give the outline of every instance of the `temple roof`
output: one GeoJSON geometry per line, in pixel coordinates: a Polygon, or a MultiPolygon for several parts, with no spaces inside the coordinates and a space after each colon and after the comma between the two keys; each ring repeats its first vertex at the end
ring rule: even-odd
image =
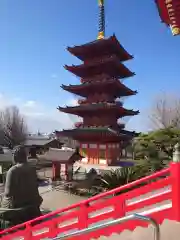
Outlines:
{"type": "Polygon", "coordinates": [[[71,114],[77,115],[82,117],[86,115],[92,114],[98,116],[96,115],[108,114],[112,114],[119,118],[125,116],[133,116],[139,114],[139,111],[135,111],[126,109],[122,107],[122,105],[115,103],[99,103],[95,104],[85,104],[77,106],[71,107],[58,107],[58,109],[59,111],[71,114]]]}
{"type": "Polygon", "coordinates": [[[179,20],[178,22],[180,15],[180,2],[175,0],[172,0],[172,2],[171,4],[169,3],[164,0],[155,0],[155,2],[157,5],[160,17],[163,22],[168,25],[172,25],[173,24],[172,20],[176,22],[177,23],[179,23],[179,20]],[[169,15],[170,12],[173,15],[169,15]],[[169,4],[169,6],[167,5],[169,4]],[[168,10],[169,8],[169,12],[168,10]]]}
{"type": "Polygon", "coordinates": [[[134,73],[130,71],[127,67],[118,61],[118,59],[113,57],[114,58],[108,58],[100,62],[92,62],[75,66],[76,65],[69,66],[65,65],[65,69],[82,78],[86,78],[91,77],[102,74],[106,74],[110,76],[110,77],[125,78],[135,75],[134,73]]]}
{"type": "Polygon", "coordinates": [[[98,57],[106,55],[110,55],[115,54],[118,58],[120,61],[124,61],[129,60],[133,58],[133,56],[128,53],[119,42],[116,37],[115,35],[111,36],[111,37],[99,40],[94,41],[83,45],[71,47],[68,47],[67,50],[72,54],[77,57],[81,60],[83,61],[88,59],[92,59],[98,57]]]}
{"type": "Polygon", "coordinates": [[[170,20],[169,17],[168,12],[165,1],[163,0],[155,0],[155,2],[157,5],[160,17],[162,21],[169,25],[170,24],[170,20]]]}
{"type": "Polygon", "coordinates": [[[108,141],[114,142],[118,142],[121,140],[125,140],[130,139],[136,135],[136,133],[125,130],[120,130],[120,131],[112,129],[113,128],[103,127],[96,127],[92,128],[82,128],[78,129],[64,130],[60,132],[57,131],[56,134],[58,136],[70,136],[74,139],[81,141],[82,140],[100,142],[110,142],[108,141]]]}
{"type": "Polygon", "coordinates": [[[41,160],[44,160],[57,162],[64,163],[72,163],[78,160],[81,160],[82,157],[76,150],[72,149],[62,149],[50,148],[48,152],[47,151],[44,155],[40,155],[37,157],[41,160]]]}
{"type": "Polygon", "coordinates": [[[27,139],[24,144],[25,146],[30,147],[34,146],[41,147],[45,147],[49,145],[55,145],[53,146],[62,145],[64,144],[62,143],[56,139],[52,139],[40,138],[27,138],[27,139]]]}
{"type": "Polygon", "coordinates": [[[134,91],[130,89],[127,87],[117,79],[111,79],[113,80],[99,81],[88,83],[77,85],[67,85],[69,86],[63,85],[61,86],[62,88],[63,89],[74,94],[76,94],[83,97],[87,97],[90,93],[95,92],[104,92],[102,93],[108,92],[108,93],[110,92],[118,97],[121,96],[129,96],[137,94],[137,91],[134,91]]]}

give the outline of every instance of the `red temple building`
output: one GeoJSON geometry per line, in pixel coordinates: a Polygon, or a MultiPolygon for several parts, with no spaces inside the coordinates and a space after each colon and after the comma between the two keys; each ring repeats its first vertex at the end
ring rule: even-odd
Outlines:
{"type": "Polygon", "coordinates": [[[80,46],[68,47],[67,50],[82,61],[82,64],[75,66],[65,66],[66,69],[81,79],[81,83],[77,85],[61,85],[62,89],[79,96],[78,106],[58,107],[58,110],[62,112],[79,116],[83,119],[82,122],[76,123],[74,129],[65,130],[55,133],[59,136],[69,136],[76,140],[80,143],[80,153],[85,157],[84,161],[90,164],[100,164],[111,165],[116,163],[122,157],[122,152],[135,134],[135,132],[130,132],[124,129],[125,125],[117,120],[126,116],[133,116],[139,113],[139,111],[128,110],[124,108],[121,99],[123,97],[135,95],[137,92],[130,89],[122,83],[122,79],[134,76],[134,74],[122,63],[133,58],[122,46],[114,35],[108,38],[104,38],[104,10],[103,3],[100,7],[100,28],[98,38],[98,40],[80,46]]]}

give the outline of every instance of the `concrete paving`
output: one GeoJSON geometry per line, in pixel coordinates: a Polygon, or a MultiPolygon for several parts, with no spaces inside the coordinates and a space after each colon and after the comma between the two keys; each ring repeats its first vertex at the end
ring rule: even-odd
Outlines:
{"type": "Polygon", "coordinates": [[[62,208],[64,208],[73,204],[75,204],[87,198],[83,197],[82,197],[74,195],[68,193],[63,191],[64,190],[51,190],[51,186],[46,186],[48,187],[39,187],[39,191],[41,195],[43,198],[42,208],[47,209],[48,209],[51,211],[56,210],[62,208]]]}

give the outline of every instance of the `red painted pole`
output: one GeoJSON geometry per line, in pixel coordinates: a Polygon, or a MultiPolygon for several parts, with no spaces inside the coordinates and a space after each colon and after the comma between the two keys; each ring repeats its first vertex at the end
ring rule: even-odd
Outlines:
{"type": "Polygon", "coordinates": [[[58,162],[53,162],[52,168],[53,172],[52,170],[53,174],[53,180],[61,179],[60,178],[60,171],[61,167],[60,169],[60,163],[58,162]]]}
{"type": "Polygon", "coordinates": [[[108,165],[108,156],[109,158],[108,153],[108,144],[106,143],[105,155],[106,165],[108,165]]]}
{"type": "Polygon", "coordinates": [[[180,222],[180,148],[179,144],[176,144],[175,149],[173,156],[173,161],[171,164],[170,170],[171,174],[172,184],[172,216],[173,220],[180,222]]]}
{"type": "Polygon", "coordinates": [[[91,163],[90,160],[91,162],[90,151],[90,147],[89,146],[91,145],[87,144],[86,157],[88,159],[88,163],[92,164],[91,163]]]}
{"type": "Polygon", "coordinates": [[[52,162],[52,179],[54,182],[55,178],[55,162],[52,162]]]}
{"type": "Polygon", "coordinates": [[[100,158],[99,160],[100,156],[100,152],[99,143],[97,143],[97,160],[99,165],[100,163],[100,158]]]}
{"type": "Polygon", "coordinates": [[[68,181],[68,164],[65,164],[65,180],[68,181]]]}

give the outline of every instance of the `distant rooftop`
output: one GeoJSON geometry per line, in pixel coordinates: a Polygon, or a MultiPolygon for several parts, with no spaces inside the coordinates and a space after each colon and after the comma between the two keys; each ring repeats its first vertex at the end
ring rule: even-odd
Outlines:
{"type": "Polygon", "coordinates": [[[25,144],[23,145],[28,146],[43,146],[48,144],[54,141],[58,141],[58,140],[53,138],[41,136],[29,136],[25,142],[25,144]]]}
{"type": "Polygon", "coordinates": [[[63,162],[63,163],[76,161],[81,159],[82,158],[79,153],[78,154],[76,150],[67,148],[61,149],[50,148],[49,151],[44,154],[45,155],[40,155],[39,158],[40,160],[55,161],[63,162]]]}

